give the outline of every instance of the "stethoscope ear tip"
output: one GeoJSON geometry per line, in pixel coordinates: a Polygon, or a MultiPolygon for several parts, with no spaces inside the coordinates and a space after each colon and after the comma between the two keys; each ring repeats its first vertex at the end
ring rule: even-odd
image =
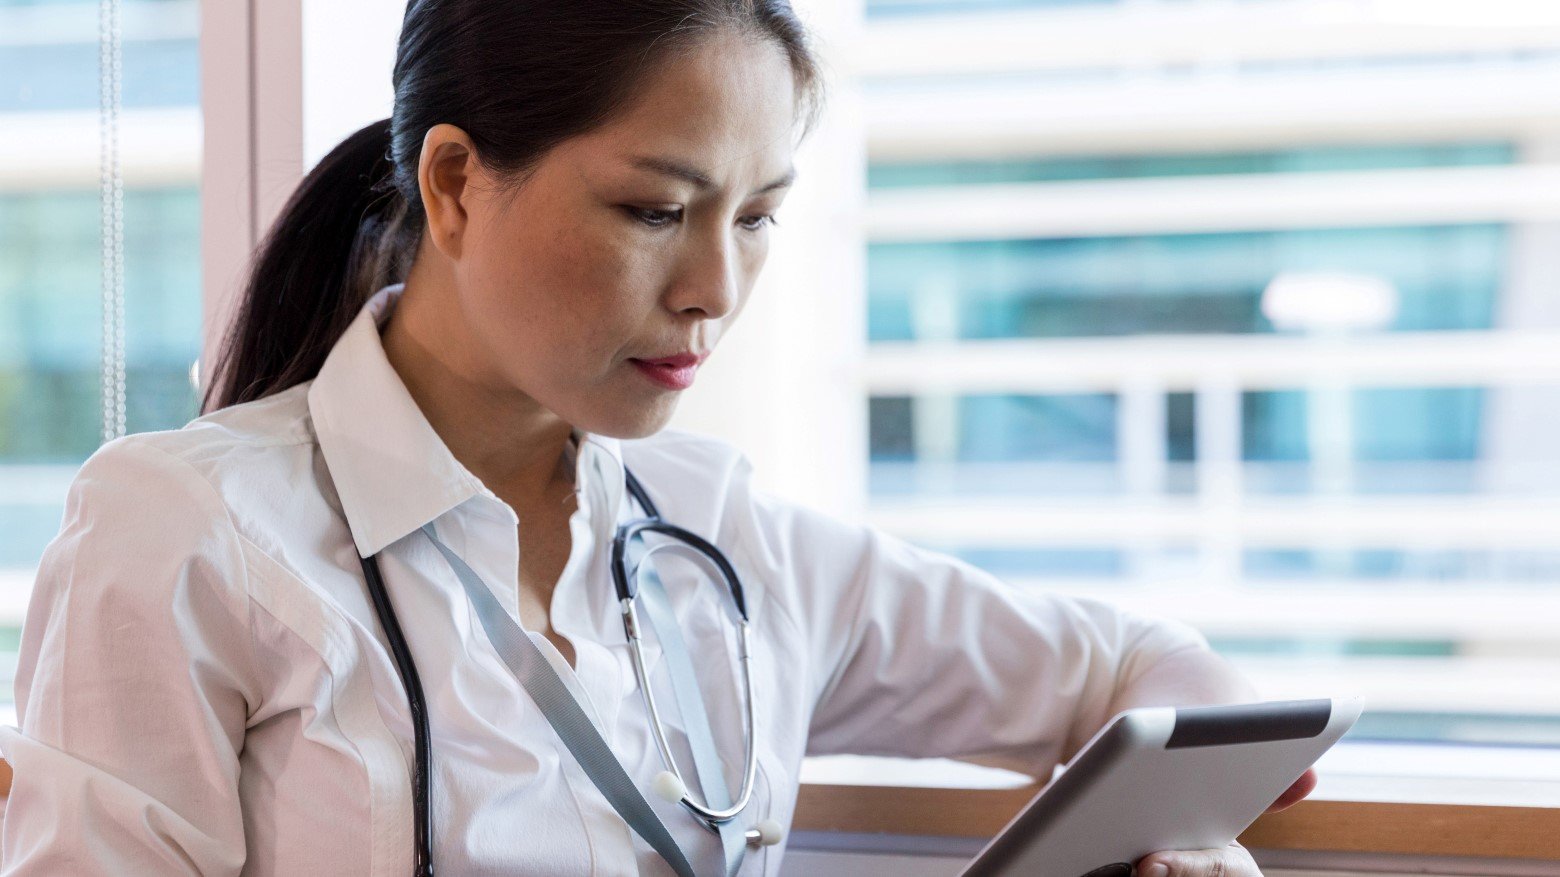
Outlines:
{"type": "Polygon", "coordinates": [[[672,803],[680,802],[686,796],[687,790],[685,784],[674,774],[670,771],[663,770],[656,775],[653,781],[653,790],[660,797],[672,803]]]}
{"type": "Polygon", "coordinates": [[[761,846],[770,846],[780,843],[784,837],[784,829],[779,823],[772,819],[763,819],[754,824],[753,829],[757,834],[757,843],[761,846]]]}

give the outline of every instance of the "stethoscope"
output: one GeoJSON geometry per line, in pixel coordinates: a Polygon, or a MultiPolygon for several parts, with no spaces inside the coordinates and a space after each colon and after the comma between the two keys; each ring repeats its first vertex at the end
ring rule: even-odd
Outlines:
{"type": "MultiPolygon", "coordinates": [[[[659,796],[682,805],[706,828],[717,833],[746,808],[751,799],[757,766],[756,725],[752,685],[748,614],[743,589],[736,572],[719,548],[694,533],[665,522],[637,479],[624,469],[628,490],[648,516],[618,524],[611,551],[611,566],[625,632],[631,647],[631,660],[656,745],[665,767],[656,777],[652,787],[659,796]],[[741,788],[730,807],[717,808],[694,797],[672,753],[651,687],[642,646],[640,618],[635,604],[639,596],[638,569],[644,558],[631,559],[628,548],[634,539],[653,531],[681,542],[707,559],[723,578],[735,610],[736,640],[743,687],[745,759],[741,788]]],[[[415,849],[415,874],[421,877],[433,876],[431,808],[430,735],[427,708],[416,665],[385,589],[376,554],[360,559],[369,592],[406,692],[414,728],[415,765],[413,779],[415,849]]],[[[743,832],[742,839],[748,846],[777,844],[784,833],[778,823],[765,819],[743,832]]]]}

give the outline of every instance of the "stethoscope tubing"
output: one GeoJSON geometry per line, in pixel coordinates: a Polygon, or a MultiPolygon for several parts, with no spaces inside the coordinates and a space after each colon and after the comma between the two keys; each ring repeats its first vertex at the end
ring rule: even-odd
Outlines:
{"type": "Polygon", "coordinates": [[[625,479],[630,492],[646,513],[646,518],[625,523],[618,527],[612,545],[610,566],[619,598],[625,633],[629,641],[632,664],[647,711],[653,737],[663,761],[684,791],[677,801],[713,830],[740,814],[750,801],[756,776],[756,722],[752,680],[748,611],[740,578],[723,553],[699,535],[662,520],[659,511],[637,479],[625,468],[625,479]],[[737,613],[737,645],[743,685],[745,753],[743,779],[736,801],[728,808],[715,808],[695,799],[677,764],[664,730],[644,659],[640,629],[635,603],[637,596],[637,575],[629,574],[627,562],[627,545],[637,535],[646,531],[664,533],[692,545],[707,559],[716,564],[727,586],[737,613]]]}
{"type": "MultiPolygon", "coordinates": [[[[685,791],[678,801],[711,830],[739,814],[749,802],[756,774],[755,718],[747,609],[740,580],[723,553],[702,537],[660,519],[660,513],[638,480],[625,468],[624,473],[628,489],[648,517],[620,525],[613,541],[611,563],[636,676],[650,716],[653,735],[665,765],[685,791]],[[627,542],[635,535],[646,530],[667,534],[691,544],[717,565],[726,581],[739,617],[738,643],[745,702],[744,731],[746,756],[743,782],[737,801],[729,808],[716,809],[693,800],[677,766],[662,727],[644,662],[634,602],[637,595],[637,576],[628,576],[625,565],[627,542]]],[[[431,812],[431,732],[425,696],[414,660],[388,595],[375,554],[359,558],[374,607],[397,667],[407,698],[413,725],[415,767],[413,781],[414,837],[414,877],[433,877],[433,830],[431,812]]],[[[746,831],[748,844],[762,843],[762,834],[746,831]]]]}
{"type": "Polygon", "coordinates": [[[391,606],[377,562],[377,554],[360,560],[376,612],[389,644],[406,693],[413,724],[415,770],[413,783],[414,835],[414,877],[434,877],[432,854],[433,832],[431,813],[431,752],[430,729],[425,699],[419,675],[395,613],[391,606]]]}
{"type": "Polygon", "coordinates": [[[738,629],[739,658],[742,674],[745,707],[744,714],[745,763],[743,781],[736,801],[729,808],[719,809],[710,807],[708,803],[694,800],[676,762],[662,725],[641,648],[637,617],[632,600],[626,598],[622,603],[625,626],[631,644],[630,655],[634,671],[648,712],[652,734],[664,762],[685,790],[678,802],[697,817],[712,825],[730,821],[745,809],[750,800],[756,775],[755,716],[749,644],[748,621],[742,620],[738,629]]]}

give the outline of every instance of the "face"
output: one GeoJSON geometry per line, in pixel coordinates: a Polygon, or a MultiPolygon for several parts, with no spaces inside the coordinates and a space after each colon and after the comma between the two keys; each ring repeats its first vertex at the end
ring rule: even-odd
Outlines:
{"type": "Polygon", "coordinates": [[[780,206],[790,181],[795,120],[792,73],[782,48],[740,34],[711,35],[664,65],[625,109],[603,126],[564,142],[548,152],[520,188],[507,190],[472,163],[472,183],[460,198],[465,217],[442,232],[431,208],[428,233],[450,237],[440,242],[453,280],[455,330],[475,372],[500,391],[511,391],[579,429],[625,438],[648,436],[666,425],[682,392],[633,361],[713,352],[743,308],[767,255],[772,215],[780,206]]]}

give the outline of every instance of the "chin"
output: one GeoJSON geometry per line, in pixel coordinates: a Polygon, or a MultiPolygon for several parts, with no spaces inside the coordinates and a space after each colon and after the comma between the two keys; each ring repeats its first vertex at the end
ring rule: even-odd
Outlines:
{"type": "Polygon", "coordinates": [[[634,412],[637,416],[626,418],[615,418],[594,424],[583,424],[578,427],[593,434],[605,435],[622,440],[631,440],[649,437],[659,432],[667,426],[675,410],[675,405],[653,407],[634,412]]]}

